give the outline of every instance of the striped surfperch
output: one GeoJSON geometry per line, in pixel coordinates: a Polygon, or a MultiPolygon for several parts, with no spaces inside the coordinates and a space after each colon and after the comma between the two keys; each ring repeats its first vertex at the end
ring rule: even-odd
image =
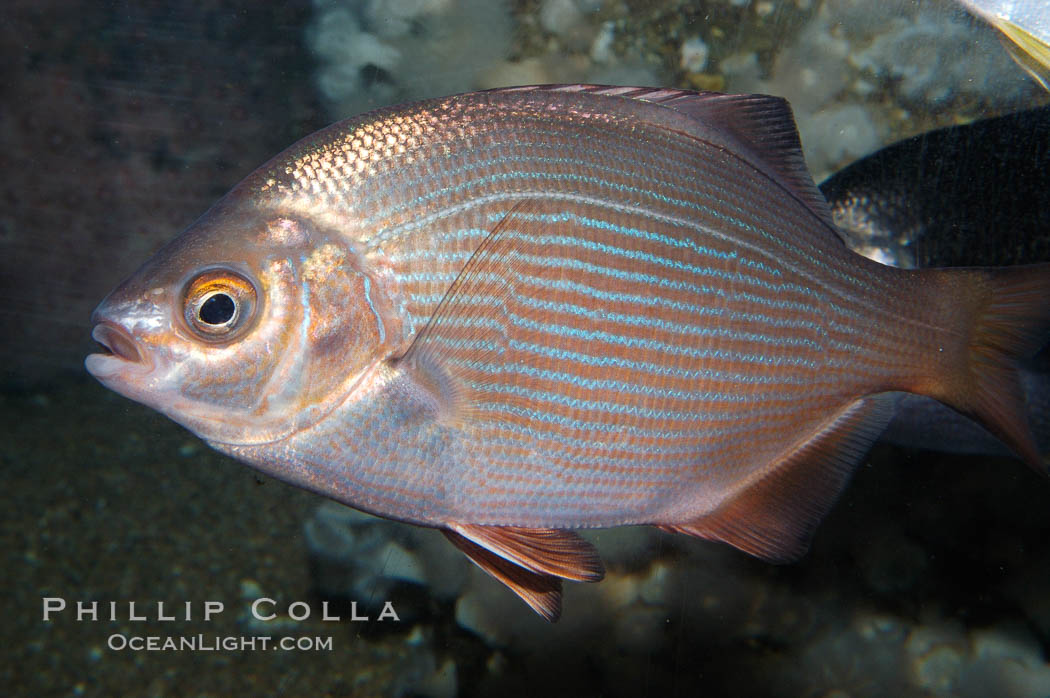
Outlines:
{"type": "Polygon", "coordinates": [[[1050,266],[914,271],[881,266],[847,250],[834,233],[826,203],[806,173],[790,108],[781,98],[640,88],[542,86],[473,93],[384,109],[339,123],[308,137],[257,170],[102,301],[92,317],[101,351],[86,366],[105,386],[165,413],[217,449],[274,476],[368,512],[443,531],[452,543],[549,620],[559,616],[562,580],[597,581],[604,575],[599,555],[573,529],[641,524],[724,542],[764,559],[782,561],[798,557],[860,459],[888,422],[901,392],[929,395],[981,422],[1033,468],[1043,469],[1020,407],[1015,360],[1039,349],[1050,327],[1050,266]]]}
{"type": "MultiPolygon", "coordinates": [[[[900,141],[849,165],[820,184],[841,237],[849,248],[884,263],[907,268],[980,265],[999,266],[1050,261],[1050,106],[1045,106],[936,130],[900,141]]],[[[969,454],[1008,454],[1006,446],[973,421],[921,395],[909,394],[900,399],[896,415],[879,439],[908,447],[969,454]]],[[[1046,348],[1018,367],[1028,424],[1045,463],[1050,461],[1050,349],[1046,348]]]]}

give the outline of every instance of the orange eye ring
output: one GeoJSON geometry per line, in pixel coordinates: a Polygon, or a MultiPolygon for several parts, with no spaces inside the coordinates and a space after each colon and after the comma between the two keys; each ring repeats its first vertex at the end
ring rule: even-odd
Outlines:
{"type": "Polygon", "coordinates": [[[255,287],[248,279],[230,269],[211,269],[196,276],[187,284],[183,293],[183,317],[189,329],[200,338],[212,342],[225,342],[233,339],[251,324],[257,304],[257,295],[255,287]]]}

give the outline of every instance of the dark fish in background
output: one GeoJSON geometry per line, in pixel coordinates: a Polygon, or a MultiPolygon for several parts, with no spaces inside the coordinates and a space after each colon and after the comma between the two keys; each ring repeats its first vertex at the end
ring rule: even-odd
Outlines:
{"type": "Polygon", "coordinates": [[[900,391],[928,394],[979,420],[1032,467],[1043,470],[1023,413],[1014,361],[1037,350],[1050,328],[1050,264],[1006,269],[904,270],[877,264],[847,249],[836,235],[827,205],[806,171],[790,109],[783,99],[644,88],[563,86],[520,88],[468,94],[380,110],[333,125],[300,142],[252,174],[106,298],[92,317],[103,352],[88,357],[87,369],[105,385],[170,416],[222,451],[273,475],[371,513],[442,530],[452,543],[550,620],[560,613],[561,580],[598,581],[604,572],[596,550],[570,529],[645,524],[730,544],[769,561],[797,558],[859,461],[890,420],[900,391]]]}
{"type": "Polygon", "coordinates": [[[904,268],[983,265],[998,266],[1050,261],[1050,106],[925,133],[889,146],[841,170],[819,185],[832,211],[833,219],[849,247],[884,263],[904,268]]]}
{"type": "MultiPolygon", "coordinates": [[[[930,132],[896,143],[843,169],[820,184],[844,241],[854,250],[885,263],[907,268],[939,266],[999,266],[1050,261],[1050,106],[930,132]]],[[[902,398],[899,411],[882,438],[903,445],[959,453],[1008,454],[1002,442],[972,421],[936,402],[912,394],[902,398]]],[[[1050,350],[1021,365],[1020,375],[1029,420],[1043,459],[1050,457],[1050,350]]]]}

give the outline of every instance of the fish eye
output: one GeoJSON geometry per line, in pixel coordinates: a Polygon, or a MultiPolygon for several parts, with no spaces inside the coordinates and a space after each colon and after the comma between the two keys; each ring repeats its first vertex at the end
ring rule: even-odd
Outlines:
{"type": "Polygon", "coordinates": [[[209,325],[223,325],[230,322],[235,316],[237,308],[235,301],[228,295],[220,292],[216,292],[205,300],[200,306],[198,316],[201,321],[209,325]]]}
{"type": "Polygon", "coordinates": [[[226,269],[212,269],[198,275],[188,283],[183,294],[183,316],[188,327],[200,338],[211,341],[227,341],[237,336],[243,328],[247,327],[254,316],[257,294],[254,286],[249,280],[237,273],[226,269]]]}

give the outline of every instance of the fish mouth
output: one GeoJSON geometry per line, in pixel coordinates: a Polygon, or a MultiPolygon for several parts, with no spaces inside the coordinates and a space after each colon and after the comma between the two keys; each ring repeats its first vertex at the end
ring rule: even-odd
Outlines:
{"type": "Polygon", "coordinates": [[[98,379],[109,378],[133,368],[136,372],[147,371],[152,368],[151,362],[139,349],[136,342],[128,331],[116,324],[104,320],[96,325],[92,332],[92,339],[99,344],[101,351],[88,356],[85,363],[86,369],[98,379]]]}
{"type": "Polygon", "coordinates": [[[98,325],[93,329],[92,337],[104,351],[104,355],[116,356],[125,361],[134,362],[140,362],[142,358],[133,340],[127,332],[117,325],[105,322],[98,325]]]}

